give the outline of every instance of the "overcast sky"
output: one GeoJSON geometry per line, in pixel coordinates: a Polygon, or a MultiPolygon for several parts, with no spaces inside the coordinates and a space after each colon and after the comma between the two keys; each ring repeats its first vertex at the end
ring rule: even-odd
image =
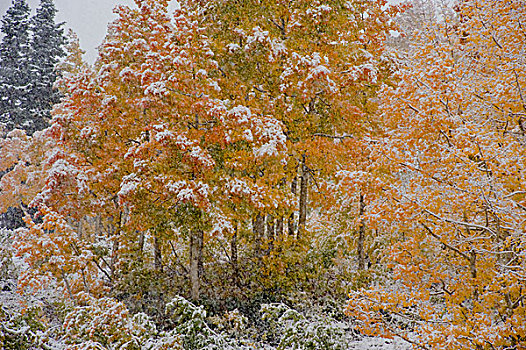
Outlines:
{"type": "MultiPolygon", "coordinates": [[[[57,18],[57,22],[66,22],[65,28],[71,28],[78,34],[80,42],[82,48],[87,51],[85,58],[89,63],[93,63],[96,57],[96,47],[101,44],[106,32],[107,24],[115,18],[112,10],[117,4],[134,5],[134,0],[55,0],[55,4],[58,11],[57,18]]],[[[12,0],[0,0],[0,15],[3,16],[6,10],[11,6],[12,0]]],[[[27,0],[29,5],[34,13],[40,1],[41,0],[27,0]]],[[[400,0],[392,0],[389,2],[396,2],[400,0]]]]}

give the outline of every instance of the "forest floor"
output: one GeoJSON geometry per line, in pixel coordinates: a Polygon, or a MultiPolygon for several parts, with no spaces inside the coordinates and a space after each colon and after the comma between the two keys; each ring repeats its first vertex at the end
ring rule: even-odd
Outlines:
{"type": "MultiPolygon", "coordinates": [[[[0,320],[3,315],[21,315],[24,309],[30,309],[34,306],[38,305],[43,306],[42,310],[51,328],[57,330],[62,327],[60,319],[56,314],[56,307],[52,306],[54,290],[51,286],[32,295],[20,295],[17,291],[17,276],[28,267],[21,258],[13,256],[4,248],[4,254],[0,254],[0,287],[0,320]]],[[[346,350],[407,350],[411,349],[411,345],[400,338],[387,339],[376,337],[361,336],[353,332],[349,345],[346,350]]],[[[53,350],[60,350],[65,348],[67,339],[49,339],[49,344],[53,350]]],[[[0,326],[0,348],[2,348],[2,344],[1,340],[2,330],[0,326]]],[[[271,346],[265,349],[275,349],[271,346]]],[[[329,349],[319,349],[322,350],[331,350],[329,349]]]]}
{"type": "MultiPolygon", "coordinates": [[[[348,350],[410,350],[412,346],[400,338],[388,339],[377,337],[372,337],[364,336],[351,343],[348,350]]],[[[16,291],[16,281],[9,279],[0,280],[0,307],[1,307],[10,313],[16,313],[20,311],[23,299],[16,291]]],[[[57,347],[56,350],[61,350],[64,345],[63,340],[55,343],[57,347]]],[[[325,350],[331,350],[329,349],[322,349],[325,350]]]]}

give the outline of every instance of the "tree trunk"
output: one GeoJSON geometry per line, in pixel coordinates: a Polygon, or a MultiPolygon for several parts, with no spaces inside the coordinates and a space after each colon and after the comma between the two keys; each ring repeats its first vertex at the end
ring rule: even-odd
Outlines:
{"type": "Polygon", "coordinates": [[[110,262],[111,280],[114,281],[116,273],[116,266],[118,262],[118,257],[119,259],[118,253],[120,245],[120,238],[122,218],[122,212],[119,212],[119,217],[117,221],[116,226],[110,224],[109,231],[113,231],[112,234],[112,238],[113,242],[111,258],[110,262]]]}
{"type": "MultiPolygon", "coordinates": [[[[477,278],[476,257],[476,252],[472,249],[470,252],[469,256],[470,274],[472,279],[476,279],[477,278]]],[[[478,299],[478,290],[476,285],[474,286],[473,295],[473,299],[476,300],[478,299]]],[[[466,226],[465,228],[467,237],[471,237],[472,236],[470,228],[466,226]]],[[[465,221],[467,222],[468,220],[466,212],[464,212],[463,216],[465,221]]]]}
{"type": "Polygon", "coordinates": [[[103,232],[103,227],[102,220],[100,215],[97,215],[95,218],[94,224],[95,228],[94,228],[96,235],[101,235],[103,232]]]}
{"type": "Polygon", "coordinates": [[[142,263],[143,259],[144,249],[145,239],[145,235],[144,231],[141,231],[137,233],[139,233],[138,252],[138,261],[142,263]]]}
{"type": "Polygon", "coordinates": [[[268,248],[268,252],[270,252],[273,248],[275,236],[275,228],[274,219],[272,215],[267,215],[267,230],[268,248]]]}
{"type": "Polygon", "coordinates": [[[162,263],[162,254],[160,240],[155,234],[154,239],[154,266],[156,271],[161,272],[163,268],[162,263]]]}
{"type": "Polygon", "coordinates": [[[365,256],[364,251],[365,229],[365,225],[363,222],[363,216],[365,209],[364,197],[363,194],[360,194],[359,201],[359,217],[360,223],[359,221],[358,238],[357,246],[358,264],[358,270],[363,271],[365,268],[365,256]]]}
{"type": "Polygon", "coordinates": [[[191,288],[191,299],[195,301],[199,300],[200,294],[200,266],[202,266],[202,258],[203,242],[204,232],[199,229],[192,232],[190,236],[190,270],[189,272],[191,288]]]}
{"type": "Polygon", "coordinates": [[[81,240],[82,240],[84,235],[83,236],[84,231],[83,218],[79,218],[77,222],[77,229],[78,239],[81,240]]]}
{"type": "Polygon", "coordinates": [[[119,241],[119,237],[113,237],[112,253],[110,263],[111,281],[115,280],[116,271],[116,267],[118,259],[119,241]]]}
{"type": "Polygon", "coordinates": [[[205,276],[204,265],[203,253],[204,249],[204,231],[200,231],[201,236],[200,237],[198,241],[198,274],[200,281],[204,281],[205,276]]]}
{"type": "Polygon", "coordinates": [[[297,236],[297,240],[304,234],[306,222],[307,212],[307,205],[308,195],[307,197],[308,189],[308,183],[309,181],[307,168],[305,164],[305,156],[303,156],[301,167],[301,177],[300,188],[299,211],[298,227],[297,236]]]}
{"type": "MultiPolygon", "coordinates": [[[[294,226],[295,216],[294,212],[292,212],[289,217],[288,224],[288,232],[289,236],[294,236],[295,234],[295,228],[294,226]]],[[[291,190],[292,194],[296,195],[297,187],[297,179],[295,176],[291,184],[291,190]]]]}
{"type": "Polygon", "coordinates": [[[236,221],[234,228],[234,232],[230,242],[231,254],[231,262],[233,270],[233,274],[234,284],[239,287],[239,277],[238,256],[237,241],[238,229],[238,225],[236,221]]]}
{"type": "Polygon", "coordinates": [[[258,258],[262,256],[262,238],[264,237],[265,229],[265,217],[260,214],[257,214],[257,215],[253,222],[253,231],[255,239],[255,247],[256,255],[258,258]]]}
{"type": "MultiPolygon", "coordinates": [[[[470,257],[469,255],[470,261],[470,269],[471,277],[474,281],[477,277],[476,258],[476,252],[472,249],[470,252],[470,257]]],[[[473,295],[473,297],[474,301],[478,300],[478,296],[479,296],[478,292],[478,288],[476,284],[474,284],[473,295]]]]}
{"type": "Polygon", "coordinates": [[[276,226],[275,237],[276,241],[280,241],[282,238],[284,226],[284,220],[283,216],[280,216],[276,221],[276,226]]]}

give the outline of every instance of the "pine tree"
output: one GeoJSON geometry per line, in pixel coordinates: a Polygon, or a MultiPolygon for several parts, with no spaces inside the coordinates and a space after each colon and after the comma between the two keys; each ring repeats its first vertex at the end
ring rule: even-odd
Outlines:
{"type": "Polygon", "coordinates": [[[30,44],[31,48],[29,60],[29,64],[31,79],[30,97],[31,96],[29,108],[31,119],[24,127],[30,134],[37,130],[41,130],[47,126],[52,106],[60,100],[60,92],[52,86],[57,78],[57,72],[55,68],[61,57],[66,56],[63,47],[66,41],[62,27],[63,23],[55,24],[55,16],[57,11],[52,0],[41,0],[40,4],[35,16],[31,18],[31,28],[33,33],[30,44]]]}
{"type": "MultiPolygon", "coordinates": [[[[25,0],[13,0],[12,4],[2,19],[2,27],[0,29],[4,36],[0,45],[0,121],[5,131],[14,129],[17,125],[21,125],[26,118],[27,112],[27,100],[29,81],[28,73],[29,35],[29,19],[30,9],[25,0]]],[[[21,226],[23,213],[20,207],[7,208],[7,213],[3,213],[0,217],[0,226],[4,227],[13,228],[21,226]]],[[[0,173],[0,179],[3,178],[8,169],[3,169],[0,173]]]]}
{"type": "Polygon", "coordinates": [[[27,119],[27,101],[29,86],[28,64],[29,44],[29,20],[30,8],[25,0],[13,0],[12,6],[7,11],[2,20],[2,24],[1,31],[4,35],[0,47],[0,120],[5,126],[9,130],[22,125],[27,119]]]}

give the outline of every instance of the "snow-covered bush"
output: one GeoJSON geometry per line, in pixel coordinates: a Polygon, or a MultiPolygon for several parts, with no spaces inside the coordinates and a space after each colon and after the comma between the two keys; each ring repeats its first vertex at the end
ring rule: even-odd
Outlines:
{"type": "Polygon", "coordinates": [[[279,340],[277,347],[278,350],[294,349],[295,350],[315,350],[320,349],[343,350],[349,349],[352,341],[354,340],[352,331],[349,324],[345,322],[338,321],[330,317],[323,317],[319,315],[307,316],[293,309],[282,303],[275,303],[271,304],[263,304],[261,308],[262,317],[269,323],[269,329],[268,336],[279,340]]]}
{"type": "Polygon", "coordinates": [[[237,309],[227,312],[221,316],[210,317],[209,320],[217,329],[217,330],[222,332],[228,336],[235,339],[241,339],[248,336],[249,332],[250,332],[248,323],[249,323],[248,318],[244,315],[237,309]]]}
{"type": "Polygon", "coordinates": [[[131,315],[125,304],[111,298],[94,299],[84,294],[82,304],[74,308],[66,317],[64,324],[64,337],[67,344],[67,350],[89,350],[93,349],[128,350],[175,350],[179,349],[192,350],[197,349],[224,350],[248,350],[250,341],[242,338],[247,321],[246,317],[234,312],[228,313],[229,323],[215,331],[208,325],[206,311],[180,296],[175,297],[167,304],[165,309],[169,330],[164,331],[158,329],[149,316],[143,313],[131,315]]]}
{"type": "Polygon", "coordinates": [[[128,350],[142,350],[181,349],[180,338],[172,333],[159,332],[148,316],[142,313],[131,315],[124,304],[111,298],[94,299],[85,294],[82,306],[75,307],[66,317],[64,324],[65,337],[68,344],[67,350],[109,349],[128,350]]]}
{"type": "MultiPolygon", "coordinates": [[[[214,331],[207,323],[206,312],[202,306],[197,306],[182,297],[176,296],[166,307],[166,311],[173,323],[174,331],[181,337],[184,350],[196,350],[200,349],[221,350],[236,350],[249,349],[234,339],[229,339],[228,334],[220,331],[214,331]]],[[[246,322],[246,318],[239,316],[234,319],[233,324],[237,323],[238,331],[246,322]]]]}
{"type": "Polygon", "coordinates": [[[0,349],[9,350],[42,349],[51,349],[47,342],[47,336],[44,330],[44,326],[39,320],[39,314],[40,310],[35,308],[30,310],[23,315],[7,311],[4,307],[0,307],[0,349]]]}
{"type": "Polygon", "coordinates": [[[12,240],[12,231],[4,229],[0,229],[0,289],[4,289],[10,278],[14,267],[12,259],[12,250],[11,246],[12,240]]]}

